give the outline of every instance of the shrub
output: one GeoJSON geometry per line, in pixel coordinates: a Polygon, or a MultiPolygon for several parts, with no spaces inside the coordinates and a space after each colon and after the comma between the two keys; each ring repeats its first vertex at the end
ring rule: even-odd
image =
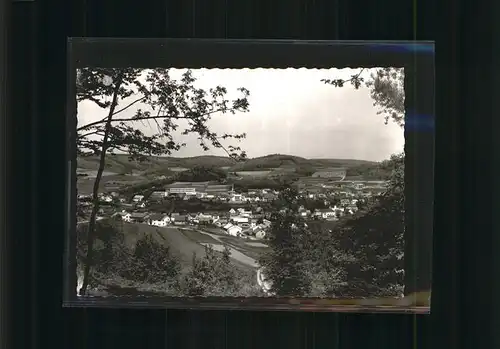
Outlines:
{"type": "Polygon", "coordinates": [[[151,235],[147,235],[136,242],[129,268],[125,275],[132,280],[140,282],[152,283],[175,282],[180,272],[181,268],[180,262],[178,258],[172,254],[170,247],[157,242],[151,235]]]}
{"type": "Polygon", "coordinates": [[[236,290],[236,274],[234,268],[231,264],[230,259],[230,251],[226,246],[222,253],[218,253],[210,246],[205,246],[205,256],[200,258],[193,254],[192,267],[190,271],[185,276],[183,280],[183,293],[190,296],[233,296],[236,290]]]}

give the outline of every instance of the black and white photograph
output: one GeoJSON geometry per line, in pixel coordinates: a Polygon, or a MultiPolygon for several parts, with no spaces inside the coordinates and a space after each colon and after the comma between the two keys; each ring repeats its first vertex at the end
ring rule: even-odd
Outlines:
{"type": "Polygon", "coordinates": [[[405,116],[404,67],[352,68],[338,69],[284,69],[78,68],[76,73],[77,125],[77,204],[76,251],[77,295],[97,297],[277,297],[335,299],[399,298],[404,296],[405,166],[405,116]]]}

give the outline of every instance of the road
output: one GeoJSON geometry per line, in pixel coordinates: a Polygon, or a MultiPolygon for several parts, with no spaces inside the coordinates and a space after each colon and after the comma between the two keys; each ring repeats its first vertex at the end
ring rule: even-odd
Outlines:
{"type": "MultiPolygon", "coordinates": [[[[272,285],[269,281],[266,280],[263,270],[260,266],[256,260],[230,247],[231,254],[231,258],[233,258],[256,269],[256,279],[257,283],[262,289],[266,294],[271,295],[271,292],[270,292],[272,285]]],[[[221,243],[220,248],[222,251],[222,246],[226,245],[217,235],[206,232],[200,230],[196,230],[203,234],[207,235],[221,243]]]]}

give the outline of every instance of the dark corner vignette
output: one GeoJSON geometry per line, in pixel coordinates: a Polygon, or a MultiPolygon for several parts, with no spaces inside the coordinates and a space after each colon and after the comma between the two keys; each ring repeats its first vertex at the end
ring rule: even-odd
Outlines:
{"type": "Polygon", "coordinates": [[[266,309],[283,310],[428,312],[428,303],[418,297],[429,297],[431,286],[431,264],[433,217],[434,177],[434,44],[429,42],[413,43],[405,42],[330,42],[208,40],[178,39],[167,40],[145,39],[111,39],[73,38],[69,40],[68,74],[68,167],[68,204],[65,281],[65,306],[74,306],[205,308],[266,309]],[[365,302],[359,304],[330,302],[313,298],[265,298],[167,297],[147,296],[139,297],[123,296],[119,297],[77,296],[76,252],[77,196],[76,131],[76,68],[154,68],[158,67],[194,69],[199,68],[354,68],[388,67],[404,68],[405,109],[404,203],[405,219],[404,246],[404,295],[415,297],[415,304],[403,306],[374,307],[365,302]]]}

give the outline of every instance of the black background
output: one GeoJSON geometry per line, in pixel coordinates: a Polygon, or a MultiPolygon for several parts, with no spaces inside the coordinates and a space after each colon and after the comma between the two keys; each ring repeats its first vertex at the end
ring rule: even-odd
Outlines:
{"type": "Polygon", "coordinates": [[[499,275],[494,275],[493,251],[500,246],[495,222],[497,202],[493,202],[498,185],[494,175],[500,162],[494,142],[499,142],[494,130],[498,123],[493,116],[498,109],[492,96],[498,83],[498,56],[492,34],[493,24],[500,16],[487,1],[382,0],[366,2],[359,0],[232,0],[134,1],[103,0],[45,1],[12,3],[11,25],[10,95],[7,149],[12,153],[7,169],[7,230],[11,261],[10,298],[10,348],[322,348],[493,348],[497,329],[493,324],[496,316],[499,275]],[[436,40],[436,85],[437,89],[435,236],[432,312],[430,316],[201,311],[61,309],[64,221],[64,182],[66,40],[67,36],[122,37],[278,38],[348,40],[436,40]]]}

